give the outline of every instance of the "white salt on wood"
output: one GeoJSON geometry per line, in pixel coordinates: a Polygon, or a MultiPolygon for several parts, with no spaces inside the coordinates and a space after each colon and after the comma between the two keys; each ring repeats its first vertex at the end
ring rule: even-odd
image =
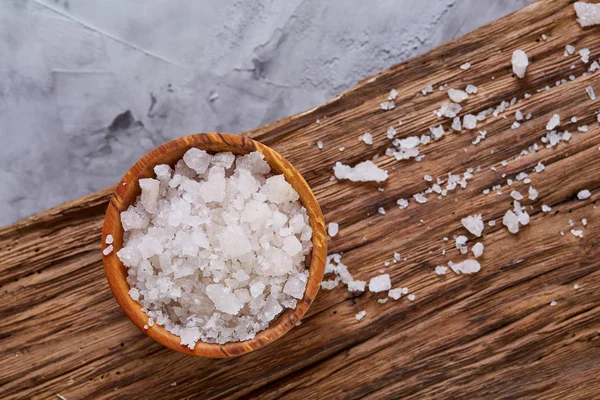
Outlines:
{"type": "Polygon", "coordinates": [[[585,189],[583,190],[582,190],[577,193],[577,197],[579,200],[583,200],[588,198],[591,196],[591,192],[589,190],[585,189]]]}
{"type": "Polygon", "coordinates": [[[560,125],[561,121],[560,120],[560,116],[557,114],[553,114],[553,115],[549,121],[546,126],[546,130],[549,131],[551,131],[560,125]]]}
{"type": "Polygon", "coordinates": [[[525,52],[521,50],[514,50],[511,61],[512,65],[512,69],[515,74],[519,78],[524,78],[525,76],[526,70],[529,64],[528,58],[525,52]]]}
{"type": "Polygon", "coordinates": [[[113,245],[110,245],[106,247],[103,251],[103,255],[106,256],[112,253],[113,249],[113,245]]]}
{"type": "Polygon", "coordinates": [[[472,247],[472,251],[475,257],[478,258],[482,255],[484,250],[484,246],[482,243],[478,242],[472,247]]]}
{"type": "Polygon", "coordinates": [[[105,239],[105,243],[110,245],[111,244],[113,243],[114,239],[112,235],[110,234],[108,234],[105,239]]]}
{"type": "Polygon", "coordinates": [[[480,237],[482,234],[484,228],[484,224],[482,218],[480,214],[471,215],[462,219],[461,220],[462,225],[471,233],[476,236],[480,237]]]}
{"type": "Polygon", "coordinates": [[[456,103],[460,103],[465,100],[468,99],[469,96],[465,91],[457,89],[449,89],[448,94],[449,98],[454,102],[456,103]]]}
{"type": "Polygon", "coordinates": [[[366,315],[366,311],[364,310],[363,310],[359,312],[355,315],[356,320],[359,321],[363,319],[366,315]]]}
{"type": "Polygon", "coordinates": [[[470,274],[479,272],[481,267],[479,262],[475,260],[468,259],[458,263],[453,263],[451,260],[448,264],[451,269],[457,274],[470,274]]]}
{"type": "Polygon", "coordinates": [[[338,179],[346,179],[357,182],[363,182],[370,181],[381,182],[386,180],[388,176],[388,172],[377,167],[372,161],[368,160],[360,163],[353,167],[337,162],[333,168],[335,177],[338,179]]]}
{"type": "Polygon", "coordinates": [[[589,3],[579,2],[574,2],[574,8],[577,15],[577,22],[583,27],[585,27],[600,24],[600,4],[589,3]]]}
{"type": "Polygon", "coordinates": [[[339,227],[338,223],[337,223],[332,222],[328,224],[328,233],[330,237],[334,237],[338,234],[339,228],[339,227]]]}
{"type": "Polygon", "coordinates": [[[369,291],[375,293],[389,290],[391,287],[391,282],[389,274],[383,274],[378,276],[371,278],[369,282],[369,291]]]}

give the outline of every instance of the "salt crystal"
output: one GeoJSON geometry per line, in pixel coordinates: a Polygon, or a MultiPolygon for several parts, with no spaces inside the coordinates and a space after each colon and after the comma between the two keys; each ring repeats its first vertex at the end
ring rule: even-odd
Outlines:
{"type": "Polygon", "coordinates": [[[395,106],[394,102],[389,101],[385,101],[385,102],[380,103],[380,108],[385,111],[391,110],[395,108],[395,106]]]}
{"type": "Polygon", "coordinates": [[[517,200],[521,200],[523,199],[523,195],[519,192],[515,190],[511,191],[510,195],[513,199],[517,200]]]}
{"type": "Polygon", "coordinates": [[[528,58],[525,52],[521,50],[514,50],[511,61],[512,63],[512,69],[515,74],[520,78],[524,78],[525,76],[526,70],[529,64],[528,58]]]}
{"type": "Polygon", "coordinates": [[[388,172],[377,167],[372,161],[368,160],[360,163],[353,167],[337,162],[334,167],[334,174],[337,179],[346,179],[357,182],[373,181],[380,182],[387,180],[388,172]]]}
{"type": "Polygon", "coordinates": [[[471,67],[471,63],[470,62],[466,62],[460,65],[460,69],[465,70],[469,69],[471,67]]]}
{"type": "Polygon", "coordinates": [[[344,148],[346,147],[342,146],[337,149],[341,152],[342,152],[346,149],[344,148]]]}
{"type": "Polygon", "coordinates": [[[445,275],[447,271],[447,267],[441,266],[439,266],[439,265],[435,267],[435,273],[438,275],[445,275]]]}
{"type": "Polygon", "coordinates": [[[553,114],[553,115],[549,121],[546,126],[546,129],[547,131],[551,131],[560,125],[561,121],[560,120],[560,116],[557,114],[553,114]]]}
{"type": "Polygon", "coordinates": [[[596,96],[594,91],[592,87],[590,86],[589,86],[585,88],[586,92],[591,100],[596,100],[596,96]]]}
{"type": "Polygon", "coordinates": [[[397,300],[401,298],[402,292],[402,288],[396,288],[394,289],[390,289],[388,292],[388,296],[395,300],[397,300]]]}
{"type": "Polygon", "coordinates": [[[532,187],[530,185],[528,192],[528,196],[530,200],[534,200],[537,199],[538,195],[538,191],[532,187]]]}
{"type": "Polygon", "coordinates": [[[356,320],[359,321],[363,319],[366,315],[366,311],[364,310],[363,310],[359,312],[355,315],[356,320]]]}
{"type": "Polygon", "coordinates": [[[459,117],[455,117],[451,125],[451,129],[458,132],[462,130],[462,125],[461,120],[459,117]]]}
{"type": "Polygon", "coordinates": [[[471,94],[476,94],[478,92],[478,88],[475,86],[471,84],[468,84],[465,89],[466,93],[471,94]]]}
{"type": "Polygon", "coordinates": [[[433,92],[433,88],[432,85],[430,85],[421,90],[421,93],[424,95],[428,95],[426,94],[431,93],[433,92]]]}
{"type": "Polygon", "coordinates": [[[416,298],[417,297],[413,294],[409,294],[407,297],[410,302],[411,300],[411,302],[415,300],[416,298]]]}
{"type": "Polygon", "coordinates": [[[440,125],[436,127],[431,127],[429,128],[432,135],[435,140],[436,138],[436,140],[442,137],[445,133],[442,125],[440,125]]]}
{"type": "Polygon", "coordinates": [[[519,110],[518,109],[515,113],[515,118],[518,122],[519,121],[523,120],[523,115],[521,111],[519,110]]]}
{"type": "Polygon", "coordinates": [[[475,260],[468,259],[458,263],[453,263],[451,260],[448,264],[451,269],[457,274],[470,274],[479,272],[481,267],[479,262],[475,260]]]}
{"type": "Polygon", "coordinates": [[[572,235],[576,236],[577,237],[582,238],[583,236],[583,230],[579,230],[571,229],[570,231],[572,235]]]}
{"type": "Polygon", "coordinates": [[[371,278],[369,282],[369,291],[376,293],[388,290],[391,288],[391,282],[389,274],[383,274],[378,276],[371,278]]]}
{"type": "Polygon", "coordinates": [[[521,125],[519,122],[515,121],[514,121],[511,126],[511,129],[516,130],[514,129],[518,129],[521,125]]]}
{"type": "Polygon", "coordinates": [[[456,89],[451,89],[448,91],[448,95],[451,100],[456,103],[460,103],[465,100],[468,99],[469,96],[465,91],[456,89]]]}
{"type": "Polygon", "coordinates": [[[365,281],[356,280],[352,280],[348,282],[348,291],[355,292],[363,292],[365,291],[366,283],[365,281]]]}
{"type": "Polygon", "coordinates": [[[418,203],[423,204],[428,202],[427,197],[426,197],[421,193],[416,193],[418,194],[414,194],[413,197],[418,203]]]}
{"type": "Polygon", "coordinates": [[[541,35],[542,39],[542,40],[546,41],[547,39],[547,35],[543,34],[541,35]]]}
{"type": "Polygon", "coordinates": [[[591,196],[591,192],[589,190],[585,189],[583,190],[582,190],[577,193],[577,197],[579,200],[583,200],[588,198],[591,196]]]}
{"type": "Polygon", "coordinates": [[[588,132],[588,127],[587,125],[583,125],[581,126],[580,126],[576,129],[580,132],[588,132]]]}
{"type": "Polygon", "coordinates": [[[113,245],[111,245],[107,246],[102,252],[104,256],[107,256],[112,253],[113,249],[113,245]]]}
{"type": "Polygon", "coordinates": [[[581,61],[586,64],[589,63],[589,59],[590,51],[588,48],[581,48],[578,53],[581,57],[581,61]]]}
{"type": "Polygon", "coordinates": [[[465,254],[468,252],[468,248],[466,245],[467,240],[468,240],[466,236],[462,235],[460,235],[456,237],[455,241],[455,245],[458,250],[462,253],[460,254],[465,254]]]}
{"type": "Polygon", "coordinates": [[[371,134],[367,132],[359,137],[359,139],[368,145],[372,145],[373,143],[372,136],[371,134]]]}
{"type": "Polygon", "coordinates": [[[471,215],[465,218],[462,218],[461,221],[462,225],[471,233],[476,236],[481,237],[484,227],[484,225],[480,214],[474,214],[476,215],[471,215]]]}
{"type": "Polygon", "coordinates": [[[545,166],[541,163],[538,163],[534,169],[534,170],[536,173],[540,173],[545,170],[545,166]]]}
{"type": "Polygon", "coordinates": [[[386,304],[388,302],[388,298],[384,298],[382,299],[378,299],[378,303],[382,304],[386,304]]]}
{"type": "Polygon", "coordinates": [[[187,166],[195,171],[198,175],[202,175],[207,169],[210,164],[212,157],[206,151],[195,148],[191,148],[184,154],[183,159],[187,166]]]}
{"type": "Polygon", "coordinates": [[[385,209],[383,207],[379,207],[378,209],[378,213],[382,215],[385,215],[386,213],[385,209]]]}
{"type": "Polygon", "coordinates": [[[578,1],[574,3],[574,8],[577,15],[577,22],[583,27],[591,26],[593,25],[600,24],[600,4],[586,3],[578,1]]]}
{"type": "Polygon", "coordinates": [[[408,200],[404,199],[398,199],[397,202],[398,207],[401,209],[407,208],[409,203],[408,200]]]}
{"type": "Polygon", "coordinates": [[[477,125],[477,119],[474,115],[470,114],[467,114],[463,116],[463,127],[466,129],[475,129],[477,125]]]}
{"type": "Polygon", "coordinates": [[[581,221],[583,226],[585,226],[583,227],[587,226],[587,219],[585,218],[584,217],[581,221]]]}
{"type": "Polygon", "coordinates": [[[389,94],[388,96],[388,100],[395,100],[398,94],[397,90],[393,89],[392,89],[389,94]]]}
{"type": "Polygon", "coordinates": [[[575,51],[576,50],[575,47],[569,44],[565,46],[565,52],[564,54],[565,56],[572,55],[575,51]]]}
{"type": "Polygon", "coordinates": [[[150,213],[154,213],[157,209],[157,204],[159,193],[160,183],[157,179],[147,178],[145,179],[140,179],[139,183],[141,190],[141,203],[146,211],[150,213]]]}
{"type": "Polygon", "coordinates": [[[581,287],[577,284],[576,284],[572,286],[574,287],[573,288],[576,290],[580,288],[581,287]]]}
{"type": "Polygon", "coordinates": [[[553,209],[551,207],[546,205],[542,205],[541,209],[542,209],[543,212],[549,212],[553,209]]]}
{"type": "Polygon", "coordinates": [[[331,222],[331,223],[328,224],[328,233],[330,237],[335,237],[338,233],[339,229],[339,225],[336,223],[331,222]]]}
{"type": "Polygon", "coordinates": [[[108,234],[105,239],[105,243],[110,245],[111,244],[113,243],[114,239],[112,235],[110,234],[108,234]]]}
{"type": "Polygon", "coordinates": [[[508,209],[503,218],[503,225],[505,225],[509,231],[509,232],[514,234],[518,232],[519,230],[519,220],[517,216],[513,211],[509,210],[508,209]]]}
{"type": "Polygon", "coordinates": [[[484,246],[482,243],[478,242],[472,247],[472,251],[475,257],[478,258],[483,254],[484,246]]]}
{"type": "Polygon", "coordinates": [[[317,143],[316,144],[319,149],[323,149],[323,142],[321,141],[317,141],[317,143]]]}
{"type": "Polygon", "coordinates": [[[557,305],[557,302],[555,301],[551,301],[550,306],[553,307],[557,305]]]}
{"type": "Polygon", "coordinates": [[[488,223],[489,226],[492,227],[496,225],[496,221],[494,220],[490,220],[488,223]]]}

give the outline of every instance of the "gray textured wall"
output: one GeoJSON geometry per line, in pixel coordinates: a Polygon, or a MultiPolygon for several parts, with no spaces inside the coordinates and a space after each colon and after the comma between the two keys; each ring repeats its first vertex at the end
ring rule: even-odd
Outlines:
{"type": "Polygon", "coordinates": [[[524,6],[529,0],[294,0],[198,1],[171,0],[1,0],[0,13],[0,226],[117,182],[130,165],[150,149],[176,136],[205,131],[241,132],[319,104],[367,76],[405,60],[524,6]]]}

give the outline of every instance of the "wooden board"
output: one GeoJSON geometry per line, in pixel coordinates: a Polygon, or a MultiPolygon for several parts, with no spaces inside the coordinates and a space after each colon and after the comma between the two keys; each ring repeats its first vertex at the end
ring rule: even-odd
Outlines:
{"type": "MultiPolygon", "coordinates": [[[[329,242],[330,252],[344,252],[343,259],[357,279],[367,279],[383,269],[390,273],[394,286],[408,287],[417,300],[402,299],[380,304],[373,293],[352,295],[341,287],[320,293],[301,325],[270,346],[237,359],[212,360],[189,357],[163,348],[138,331],[118,307],[106,283],[100,258],[100,230],[111,188],[71,202],[0,230],[0,398],[53,398],[56,392],[70,399],[109,398],[302,398],[447,398],[591,399],[600,397],[600,212],[594,205],[600,194],[600,128],[594,113],[600,109],[600,101],[591,102],[584,89],[591,84],[600,95],[600,71],[581,77],[586,68],[577,55],[562,57],[565,44],[589,48],[594,59],[600,55],[600,26],[584,30],[577,26],[570,1],[540,1],[455,41],[368,79],[320,107],[247,133],[279,151],[302,172],[314,190],[328,221],[340,222],[340,234],[329,242]],[[421,148],[426,157],[420,162],[379,158],[376,163],[391,173],[382,193],[375,184],[329,181],[336,160],[352,164],[384,153],[389,144],[385,131],[396,125],[399,137],[420,135],[439,122],[432,113],[448,96],[436,90],[427,97],[416,94],[428,84],[460,87],[474,83],[480,91],[464,103],[464,112],[475,113],[515,96],[534,95],[496,118],[490,117],[477,127],[487,131],[487,138],[476,146],[471,144],[478,132],[452,133],[421,148]],[[464,259],[454,247],[452,236],[468,233],[460,226],[460,218],[476,213],[497,221],[496,227],[485,227],[482,271],[472,276],[435,275],[434,266],[464,259]],[[500,223],[511,202],[505,178],[527,171],[541,196],[531,203],[531,224],[512,236],[500,223]],[[470,167],[479,168],[465,190],[459,189],[440,201],[431,195],[428,203],[397,209],[396,199],[408,198],[430,186],[422,177],[459,173],[470,167]],[[515,159],[523,149],[539,141],[552,114],[559,113],[573,137],[569,142],[515,159]],[[532,63],[524,80],[511,77],[510,56],[517,47],[526,51],[532,63]],[[399,91],[395,110],[384,112],[378,107],[393,87],[399,91]],[[510,129],[516,108],[534,117],[515,130],[510,129]],[[580,230],[582,217],[588,221],[581,239],[569,234],[569,218],[580,230]],[[375,143],[369,147],[357,139],[366,131],[373,133],[375,143]],[[482,194],[483,189],[502,183],[502,195],[482,194]],[[575,194],[582,189],[592,190],[592,198],[578,202],[575,194]],[[396,250],[407,260],[384,267],[396,250]],[[555,82],[571,74],[578,78],[555,88],[555,82]],[[547,168],[540,174],[530,172],[539,161],[547,168]],[[360,323],[353,316],[362,309],[368,313],[360,323]],[[465,72],[458,67],[468,60],[473,66],[465,72]],[[326,143],[322,152],[313,144],[319,139],[326,143]],[[542,203],[552,207],[551,213],[541,213],[542,203]],[[583,123],[590,127],[587,133],[576,132],[583,123]],[[385,207],[387,215],[378,215],[377,207],[385,207]],[[535,93],[548,84],[551,90],[535,93]]],[[[529,187],[521,182],[512,186],[524,193],[529,187]]]]}

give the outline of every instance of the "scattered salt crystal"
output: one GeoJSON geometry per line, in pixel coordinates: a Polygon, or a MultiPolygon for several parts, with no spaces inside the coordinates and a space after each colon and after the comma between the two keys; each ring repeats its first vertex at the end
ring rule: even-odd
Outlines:
{"type": "Polygon", "coordinates": [[[593,25],[600,24],[600,4],[586,3],[578,1],[574,3],[574,7],[578,18],[577,21],[582,27],[592,26],[593,25]]]}
{"type": "Polygon", "coordinates": [[[328,233],[330,237],[335,237],[338,233],[339,229],[339,225],[336,223],[331,222],[331,223],[328,224],[328,233]]]}
{"type": "Polygon", "coordinates": [[[460,65],[460,69],[464,70],[468,70],[471,66],[471,63],[470,62],[466,62],[460,65]]]}
{"type": "Polygon", "coordinates": [[[546,129],[547,131],[551,131],[560,125],[561,121],[560,120],[560,116],[557,114],[553,114],[553,115],[549,121],[546,126],[546,129]]]}
{"type": "Polygon", "coordinates": [[[585,89],[588,95],[591,100],[596,100],[596,96],[594,91],[592,87],[590,86],[589,86],[585,88],[585,89]]]}
{"type": "Polygon", "coordinates": [[[528,196],[530,200],[534,200],[537,199],[538,195],[538,191],[531,186],[530,185],[528,192],[528,196]]]}
{"type": "Polygon", "coordinates": [[[524,78],[525,76],[526,70],[529,64],[528,58],[525,52],[521,50],[514,50],[511,61],[512,63],[512,69],[515,74],[520,78],[524,78]]]}
{"type": "Polygon", "coordinates": [[[591,192],[589,190],[585,189],[578,192],[577,197],[579,200],[583,200],[588,198],[591,196],[591,192]]]}
{"type": "Polygon", "coordinates": [[[445,102],[447,103],[443,103],[440,109],[433,112],[435,113],[438,118],[445,117],[449,118],[453,118],[457,116],[463,108],[457,103],[451,102],[445,102]]]}
{"type": "Polygon", "coordinates": [[[577,284],[576,284],[572,286],[574,287],[573,288],[576,290],[580,288],[581,287],[577,284]]]}
{"type": "Polygon", "coordinates": [[[56,393],[56,395],[59,399],[63,400],[67,400],[68,399],[60,394],[56,393]]]}
{"type": "Polygon", "coordinates": [[[352,280],[348,282],[348,291],[355,292],[364,292],[366,286],[366,282],[364,281],[356,280],[352,280]]]}
{"type": "Polygon", "coordinates": [[[184,154],[183,159],[186,165],[200,175],[206,171],[210,164],[212,156],[205,151],[195,148],[191,148],[184,154]]]}
{"type": "Polygon", "coordinates": [[[477,125],[477,117],[471,114],[467,114],[463,116],[463,127],[466,129],[475,129],[477,125]]]}
{"type": "Polygon", "coordinates": [[[449,89],[448,94],[449,98],[454,102],[456,103],[460,103],[465,100],[468,99],[469,96],[465,91],[457,89],[449,89]]]}
{"type": "Polygon", "coordinates": [[[470,274],[479,272],[481,267],[479,262],[475,260],[468,259],[458,263],[453,263],[451,260],[448,264],[451,269],[457,274],[470,274]]]}
{"type": "Polygon", "coordinates": [[[582,238],[583,236],[583,230],[579,230],[571,229],[570,231],[572,235],[576,236],[577,237],[582,238]]]}
{"type": "Polygon", "coordinates": [[[346,149],[344,148],[346,147],[342,146],[337,149],[341,152],[342,152],[346,149]]]}
{"type": "Polygon", "coordinates": [[[534,169],[534,170],[536,173],[540,173],[545,170],[545,166],[541,163],[538,163],[534,169]]]}
{"type": "Polygon", "coordinates": [[[397,96],[398,92],[396,91],[398,90],[392,89],[389,94],[388,96],[388,100],[395,100],[397,96]]]}
{"type": "Polygon", "coordinates": [[[462,130],[462,126],[461,119],[458,117],[454,117],[451,125],[451,129],[458,132],[462,130]]]}
{"type": "Polygon", "coordinates": [[[110,245],[111,244],[113,243],[114,239],[112,235],[110,234],[108,234],[105,239],[105,243],[110,245]]]}
{"type": "Polygon", "coordinates": [[[476,94],[478,92],[478,88],[475,86],[471,84],[468,84],[465,89],[466,93],[471,94],[476,94]]]}
{"type": "Polygon", "coordinates": [[[391,140],[392,139],[396,136],[397,132],[393,127],[389,127],[386,133],[387,138],[391,140]]]}
{"type": "Polygon", "coordinates": [[[515,113],[515,118],[518,122],[519,121],[523,120],[523,115],[521,111],[519,110],[518,109],[515,113]]]}
{"type": "Polygon", "coordinates": [[[428,200],[427,199],[422,193],[416,193],[418,194],[414,194],[413,197],[418,203],[422,204],[427,203],[428,200]]]}
{"type": "Polygon", "coordinates": [[[466,242],[468,241],[467,237],[463,235],[460,235],[456,237],[455,241],[455,245],[458,250],[462,253],[460,254],[466,254],[468,251],[468,247],[466,246],[466,242]]]}
{"type": "Polygon", "coordinates": [[[518,129],[521,125],[518,121],[514,121],[511,126],[511,129],[516,130],[514,129],[518,129]]]}
{"type": "Polygon", "coordinates": [[[578,53],[581,57],[581,61],[586,64],[589,63],[589,59],[590,51],[588,48],[581,48],[578,53]]]}
{"type": "Polygon", "coordinates": [[[471,215],[465,218],[462,218],[461,221],[462,225],[471,233],[476,236],[481,237],[484,227],[484,225],[480,214],[474,214],[476,215],[471,215]]]}
{"type": "Polygon", "coordinates": [[[388,290],[391,288],[391,282],[389,274],[383,274],[378,276],[371,278],[369,282],[369,291],[376,293],[388,290]]]}
{"type": "Polygon", "coordinates": [[[378,299],[378,303],[382,304],[386,304],[388,302],[388,298],[384,298],[382,299],[378,299]]]}
{"type": "Polygon", "coordinates": [[[511,191],[510,195],[513,199],[517,200],[521,200],[523,199],[523,195],[519,192],[515,190],[511,191]]]}
{"type": "Polygon", "coordinates": [[[575,51],[576,50],[575,47],[569,44],[565,46],[565,51],[564,56],[572,55],[575,51]]]}
{"type": "Polygon", "coordinates": [[[170,386],[174,387],[178,384],[175,382],[174,382],[170,384],[172,385],[170,386]]]}
{"type": "Polygon", "coordinates": [[[496,225],[496,221],[494,220],[490,220],[488,223],[488,225],[492,227],[496,225]]]}
{"type": "Polygon", "coordinates": [[[574,225],[574,221],[571,219],[569,219],[568,222],[569,226],[573,227],[574,225]]]}
{"type": "Polygon", "coordinates": [[[543,34],[541,36],[542,40],[546,41],[547,39],[547,35],[543,34]]]}
{"type": "Polygon", "coordinates": [[[110,245],[106,247],[102,252],[104,256],[107,256],[112,253],[113,249],[113,245],[110,245]]]}
{"type": "Polygon", "coordinates": [[[447,267],[441,266],[439,266],[439,265],[435,267],[435,273],[438,275],[445,275],[447,271],[447,267]]]}
{"type": "Polygon", "coordinates": [[[585,218],[584,217],[581,221],[583,226],[585,226],[583,227],[587,226],[587,219],[585,218]]]}
{"type": "Polygon", "coordinates": [[[388,176],[388,172],[377,167],[372,161],[368,160],[360,163],[353,167],[337,162],[334,167],[334,174],[337,179],[348,179],[355,182],[361,182],[372,181],[381,182],[386,180],[388,176]]]}
{"type": "Polygon", "coordinates": [[[409,203],[408,200],[404,199],[398,199],[397,202],[398,207],[401,209],[407,208],[409,203]]]}
{"type": "Polygon", "coordinates": [[[431,127],[429,128],[432,136],[436,140],[442,137],[445,133],[442,125],[440,125],[436,127],[431,127]]]}
{"type": "Polygon", "coordinates": [[[410,302],[411,300],[411,302],[415,300],[416,298],[417,297],[413,294],[409,294],[407,297],[410,302]]]}
{"type": "Polygon", "coordinates": [[[395,300],[397,300],[401,298],[402,292],[402,288],[396,288],[394,289],[390,289],[388,292],[388,296],[395,300]]]}
{"type": "Polygon", "coordinates": [[[395,108],[395,103],[390,101],[387,101],[380,103],[380,108],[385,111],[391,110],[395,108]]]}
{"type": "Polygon", "coordinates": [[[581,126],[580,126],[576,129],[580,132],[588,132],[588,127],[587,125],[583,125],[581,126]]]}
{"type": "Polygon", "coordinates": [[[555,301],[551,301],[550,306],[553,307],[557,305],[557,302],[555,301]]]}
{"type": "Polygon", "coordinates": [[[433,92],[433,88],[432,85],[430,85],[421,90],[421,93],[424,95],[428,95],[426,94],[431,93],[433,92]]]}
{"type": "Polygon", "coordinates": [[[316,144],[319,149],[323,149],[323,142],[321,141],[317,141],[317,143],[316,144]]]}
{"type": "Polygon", "coordinates": [[[363,141],[364,143],[368,145],[372,145],[373,143],[372,137],[371,133],[369,133],[367,132],[360,136],[359,135],[359,140],[363,141]]]}
{"type": "Polygon", "coordinates": [[[382,215],[385,215],[386,213],[385,209],[383,207],[379,207],[378,209],[378,213],[382,215]]]}
{"type": "Polygon", "coordinates": [[[549,212],[553,209],[551,207],[546,205],[542,205],[542,207],[541,207],[543,212],[549,212]]]}
{"type": "Polygon", "coordinates": [[[363,310],[359,312],[355,315],[356,320],[359,321],[363,319],[366,315],[366,311],[364,310],[363,310]]]}
{"type": "Polygon", "coordinates": [[[478,258],[483,254],[484,246],[482,243],[478,242],[472,247],[472,251],[475,257],[478,258]]]}

